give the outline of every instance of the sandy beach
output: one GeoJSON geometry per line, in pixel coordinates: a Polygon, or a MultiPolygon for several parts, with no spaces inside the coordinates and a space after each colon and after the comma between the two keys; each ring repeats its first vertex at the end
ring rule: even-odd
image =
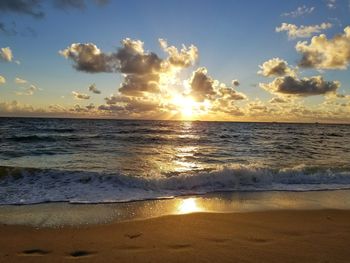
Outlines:
{"type": "Polygon", "coordinates": [[[38,228],[23,226],[0,225],[0,262],[70,262],[76,260],[83,262],[350,262],[350,210],[303,210],[297,211],[285,210],[280,211],[253,212],[247,213],[198,213],[182,215],[173,215],[150,219],[80,227],[46,228],[38,228]]]}

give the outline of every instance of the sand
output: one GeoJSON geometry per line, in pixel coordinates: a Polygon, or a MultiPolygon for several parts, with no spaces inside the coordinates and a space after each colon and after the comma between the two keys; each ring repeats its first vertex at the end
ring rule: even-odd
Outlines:
{"type": "Polygon", "coordinates": [[[0,225],[0,262],[106,262],[256,262],[350,262],[350,210],[314,210],[298,211],[288,210],[283,211],[252,212],[248,213],[201,213],[167,216],[144,220],[114,223],[102,225],[91,225],[82,227],[44,228],[37,229],[32,227],[0,225]]]}

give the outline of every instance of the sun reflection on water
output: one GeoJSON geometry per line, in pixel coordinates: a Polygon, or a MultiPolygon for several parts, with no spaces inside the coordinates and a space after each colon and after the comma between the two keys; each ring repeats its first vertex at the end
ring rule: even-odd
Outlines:
{"type": "Polygon", "coordinates": [[[203,209],[198,203],[196,198],[186,198],[188,199],[179,200],[179,203],[177,209],[179,214],[186,214],[190,213],[199,212],[203,211],[203,209]]]}

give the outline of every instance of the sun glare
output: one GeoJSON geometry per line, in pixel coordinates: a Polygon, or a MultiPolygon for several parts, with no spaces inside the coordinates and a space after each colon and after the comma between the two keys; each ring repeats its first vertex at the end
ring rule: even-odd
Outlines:
{"type": "Polygon", "coordinates": [[[180,204],[178,206],[178,211],[180,214],[184,214],[198,212],[202,211],[201,207],[197,204],[197,200],[194,198],[189,198],[187,199],[181,200],[180,204]]]}
{"type": "Polygon", "coordinates": [[[177,107],[179,112],[181,112],[182,116],[188,118],[193,117],[194,114],[195,116],[195,110],[197,106],[197,103],[190,97],[176,96],[175,98],[174,96],[173,102],[176,106],[177,107]]]}

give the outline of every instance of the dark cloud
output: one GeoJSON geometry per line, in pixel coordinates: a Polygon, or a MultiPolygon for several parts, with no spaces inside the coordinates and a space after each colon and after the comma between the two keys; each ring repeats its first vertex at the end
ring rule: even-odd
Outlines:
{"type": "Polygon", "coordinates": [[[337,81],[325,81],[322,76],[316,76],[308,78],[299,79],[291,76],[287,76],[283,77],[277,78],[270,83],[266,84],[267,83],[261,83],[260,86],[266,90],[272,93],[276,93],[290,95],[300,96],[304,96],[321,95],[331,93],[336,93],[337,89],[340,87],[340,83],[337,81]]]}
{"type": "Polygon", "coordinates": [[[232,80],[232,85],[233,87],[237,87],[241,85],[240,84],[239,80],[235,79],[236,80],[232,80]]]}
{"type": "Polygon", "coordinates": [[[101,94],[101,91],[97,89],[97,88],[95,84],[91,84],[93,85],[90,85],[88,89],[90,89],[88,90],[96,94],[101,94]]]}
{"type": "Polygon", "coordinates": [[[124,109],[124,107],[116,105],[100,105],[98,108],[98,110],[105,111],[116,112],[125,110],[124,109]]]}
{"type": "MultiPolygon", "coordinates": [[[[53,3],[54,7],[65,10],[73,8],[78,9],[82,9],[86,8],[86,0],[53,0],[53,3]]],[[[105,5],[109,3],[109,0],[93,0],[92,3],[93,1],[96,5],[101,6],[105,5]]]]}
{"type": "MultiPolygon", "coordinates": [[[[56,8],[65,10],[73,8],[83,10],[86,6],[87,0],[51,0],[47,1],[41,0],[0,0],[0,13],[15,13],[21,15],[28,15],[38,19],[44,18],[45,13],[42,9],[42,4],[49,2],[56,8]]],[[[16,29],[14,25],[10,26],[0,22],[0,33],[7,35],[16,35],[19,33],[16,29]]],[[[31,27],[26,27],[20,34],[26,36],[36,36],[35,32],[31,27]]],[[[99,6],[103,6],[110,2],[107,0],[93,0],[92,2],[99,6]]]]}
{"type": "Polygon", "coordinates": [[[70,47],[58,52],[63,56],[70,59],[74,62],[73,66],[76,70],[80,71],[84,71],[89,73],[108,72],[112,72],[116,71],[118,62],[115,58],[113,54],[111,55],[105,54],[100,51],[97,46],[91,43],[84,44],[78,43],[74,43],[70,47]]]}
{"type": "Polygon", "coordinates": [[[157,93],[160,91],[159,88],[159,74],[146,74],[142,75],[133,74],[129,75],[126,75],[123,82],[120,87],[119,90],[122,94],[130,96],[135,96],[139,97],[143,96],[144,92],[153,93],[157,93]]]}
{"type": "Polygon", "coordinates": [[[162,61],[155,53],[145,53],[143,49],[143,43],[138,40],[126,39],[122,41],[123,47],[119,48],[117,52],[108,54],[101,52],[97,46],[91,43],[84,44],[78,43],[73,44],[67,48],[59,52],[64,57],[72,59],[74,63],[73,66],[78,70],[90,73],[107,72],[114,72],[118,71],[127,74],[134,74],[141,75],[148,74],[160,71],[162,61]]]}
{"type": "Polygon", "coordinates": [[[215,83],[215,82],[211,77],[207,75],[207,69],[203,67],[201,67],[194,71],[190,80],[191,92],[190,96],[191,95],[195,100],[199,101],[203,101],[211,96],[215,95],[214,87],[215,83]]]}
{"type": "Polygon", "coordinates": [[[75,8],[78,9],[84,9],[86,7],[85,2],[85,0],[53,0],[53,3],[56,8],[65,9],[75,8]]]}
{"type": "MultiPolygon", "coordinates": [[[[172,68],[169,63],[170,57],[163,59],[153,52],[146,52],[143,47],[144,43],[139,40],[132,40],[127,38],[121,41],[122,46],[118,48],[116,52],[107,54],[102,52],[97,46],[91,43],[84,44],[78,43],[71,44],[69,47],[59,52],[63,56],[72,60],[74,69],[91,73],[106,72],[119,72],[124,74],[124,80],[121,84],[119,91],[124,95],[141,97],[145,93],[157,93],[161,90],[159,89],[161,74],[171,73],[172,68]]],[[[186,57],[187,48],[176,55],[186,57]]],[[[187,62],[182,65],[182,67],[190,66],[187,62]]],[[[176,56],[172,52],[170,56],[176,56]]],[[[180,67],[177,63],[176,68],[180,67]]],[[[187,57],[186,61],[191,58],[187,57]]]]}
{"type": "MultiPolygon", "coordinates": [[[[40,9],[42,8],[42,3],[47,2],[43,0],[0,0],[0,12],[11,12],[15,13],[28,15],[32,16],[36,18],[41,18],[45,16],[44,12],[40,9]]],[[[54,7],[61,9],[71,9],[69,8],[84,9],[86,6],[86,0],[50,0],[54,7]]],[[[95,0],[91,1],[98,5],[102,6],[110,2],[107,0],[95,0]]]]}
{"type": "Polygon", "coordinates": [[[45,12],[41,11],[41,6],[42,0],[1,0],[0,3],[0,12],[11,12],[20,14],[24,14],[32,16],[36,18],[40,18],[44,17],[44,13],[45,12]]]}
{"type": "Polygon", "coordinates": [[[121,94],[119,95],[112,95],[106,98],[105,97],[106,105],[100,105],[98,108],[99,110],[113,112],[117,112],[126,116],[132,114],[139,114],[147,112],[159,112],[164,109],[162,104],[158,100],[154,100],[146,97],[132,97],[121,94]]]}
{"type": "Polygon", "coordinates": [[[119,62],[119,70],[121,73],[142,75],[145,74],[150,74],[161,71],[161,66],[162,60],[155,53],[149,52],[151,53],[146,53],[143,48],[143,43],[139,40],[132,40],[128,38],[122,41],[122,47],[118,49],[118,51],[114,56],[119,62]]]}
{"type": "Polygon", "coordinates": [[[15,27],[15,24],[13,23],[12,22],[11,26],[8,26],[1,22],[0,23],[0,33],[4,35],[10,36],[17,35],[18,33],[15,27]]]}

